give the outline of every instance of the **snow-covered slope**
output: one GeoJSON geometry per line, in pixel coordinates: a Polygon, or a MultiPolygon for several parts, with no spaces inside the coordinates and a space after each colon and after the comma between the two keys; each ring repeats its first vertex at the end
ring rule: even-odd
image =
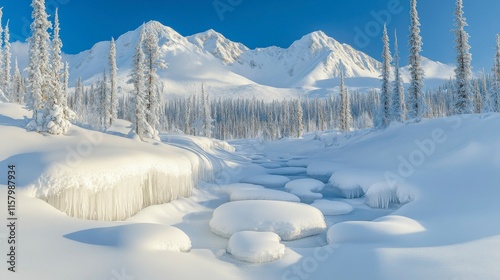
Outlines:
{"type": "MultiPolygon", "coordinates": [[[[331,93],[338,85],[338,77],[341,69],[345,69],[348,85],[353,88],[379,88],[380,62],[364,53],[327,36],[323,31],[317,31],[306,35],[296,41],[288,48],[270,47],[251,50],[242,44],[231,41],[215,31],[211,30],[186,37],[154,20],[145,24],[146,28],[150,29],[158,36],[161,49],[161,56],[168,63],[168,68],[158,72],[165,84],[165,90],[167,94],[185,95],[200,92],[202,82],[209,94],[220,96],[255,96],[266,99],[284,98],[310,92],[317,94],[331,93]]],[[[88,84],[100,78],[107,67],[109,41],[96,43],[92,49],[73,55],[63,56],[70,64],[70,87],[81,77],[88,84]]],[[[141,27],[126,33],[116,39],[119,85],[126,91],[131,89],[131,85],[127,84],[128,76],[132,67],[132,58],[139,38],[141,27]]],[[[427,79],[433,82],[427,85],[433,85],[449,78],[454,71],[452,66],[424,59],[423,64],[427,79]]],[[[20,67],[25,68],[27,60],[27,44],[13,43],[14,57],[19,56],[20,67]]],[[[402,72],[408,82],[407,66],[402,72]]]]}

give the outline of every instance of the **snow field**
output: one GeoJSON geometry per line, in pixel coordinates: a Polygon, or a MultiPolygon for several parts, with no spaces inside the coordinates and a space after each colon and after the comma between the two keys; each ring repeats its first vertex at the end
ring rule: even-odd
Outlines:
{"type": "Polygon", "coordinates": [[[237,259],[243,261],[255,263],[261,263],[274,261],[282,258],[285,253],[285,246],[280,243],[281,239],[278,235],[272,232],[264,232],[243,231],[233,234],[229,240],[227,252],[237,259]]]}
{"type": "Polygon", "coordinates": [[[215,209],[211,220],[209,224],[212,232],[223,237],[229,238],[235,233],[241,231],[258,231],[273,232],[280,236],[282,240],[294,240],[318,234],[322,232],[326,229],[326,225],[323,214],[317,209],[308,205],[298,203],[278,201],[236,201],[224,204],[215,209]]]}
{"type": "Polygon", "coordinates": [[[320,199],[322,200],[317,200],[312,203],[311,206],[316,208],[320,210],[324,215],[332,216],[337,215],[342,215],[347,214],[353,211],[354,207],[349,204],[344,202],[338,201],[334,201],[326,200],[320,199]]]}

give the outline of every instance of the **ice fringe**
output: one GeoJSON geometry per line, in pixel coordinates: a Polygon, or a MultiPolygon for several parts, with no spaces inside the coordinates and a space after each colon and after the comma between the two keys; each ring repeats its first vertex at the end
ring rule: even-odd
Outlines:
{"type": "Polygon", "coordinates": [[[181,197],[187,197],[191,195],[197,182],[202,181],[210,182],[214,180],[221,167],[221,163],[214,157],[209,158],[197,151],[182,151],[181,156],[177,154],[167,158],[157,155],[146,154],[142,156],[124,154],[105,159],[91,158],[85,160],[82,166],[72,169],[56,166],[44,173],[35,185],[35,195],[70,216],[83,219],[111,221],[124,220],[134,215],[142,209],[151,205],[166,203],[181,197]]]}
{"type": "Polygon", "coordinates": [[[391,186],[384,182],[380,182],[371,186],[368,190],[365,195],[365,203],[370,207],[375,208],[379,208],[388,209],[391,205],[398,204],[405,204],[412,201],[413,197],[412,193],[403,186],[396,186],[398,185],[391,186]]]}

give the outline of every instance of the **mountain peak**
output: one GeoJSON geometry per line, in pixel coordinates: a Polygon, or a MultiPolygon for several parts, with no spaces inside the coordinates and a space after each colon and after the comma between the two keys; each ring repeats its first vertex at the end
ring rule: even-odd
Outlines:
{"type": "Polygon", "coordinates": [[[213,55],[218,58],[225,64],[231,64],[237,61],[240,55],[245,52],[249,50],[247,47],[240,43],[236,43],[231,41],[225,37],[221,34],[210,28],[209,30],[199,33],[187,37],[188,41],[202,49],[207,51],[213,55]]]}

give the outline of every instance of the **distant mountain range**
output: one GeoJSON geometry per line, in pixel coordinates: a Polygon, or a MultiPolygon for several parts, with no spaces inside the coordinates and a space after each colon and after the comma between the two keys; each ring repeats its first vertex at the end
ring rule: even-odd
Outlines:
{"type": "MultiPolygon", "coordinates": [[[[243,44],[230,41],[221,34],[213,30],[185,37],[174,30],[154,20],[145,24],[145,28],[150,28],[159,39],[163,59],[167,62],[168,68],[158,72],[164,82],[166,94],[184,95],[200,92],[202,82],[208,93],[214,96],[233,97],[255,97],[269,100],[292,97],[300,94],[323,95],[337,91],[340,70],[344,67],[347,79],[346,84],[351,88],[365,90],[380,87],[381,63],[368,55],[346,44],[342,44],[320,31],[313,32],[296,41],[289,48],[270,47],[251,50],[243,44]]],[[[63,56],[70,64],[71,87],[80,76],[88,84],[99,79],[106,68],[110,41],[96,43],[92,49],[73,55],[63,56]]],[[[142,26],[135,30],[125,33],[116,40],[118,73],[120,85],[125,92],[133,87],[126,83],[132,64],[132,59],[142,26]]],[[[428,84],[435,85],[454,76],[454,67],[424,58],[423,66],[428,84]]],[[[17,42],[13,44],[13,55],[19,57],[20,66],[25,66],[27,61],[27,44],[17,42]]],[[[408,67],[402,67],[403,79],[408,82],[408,67]]]]}

